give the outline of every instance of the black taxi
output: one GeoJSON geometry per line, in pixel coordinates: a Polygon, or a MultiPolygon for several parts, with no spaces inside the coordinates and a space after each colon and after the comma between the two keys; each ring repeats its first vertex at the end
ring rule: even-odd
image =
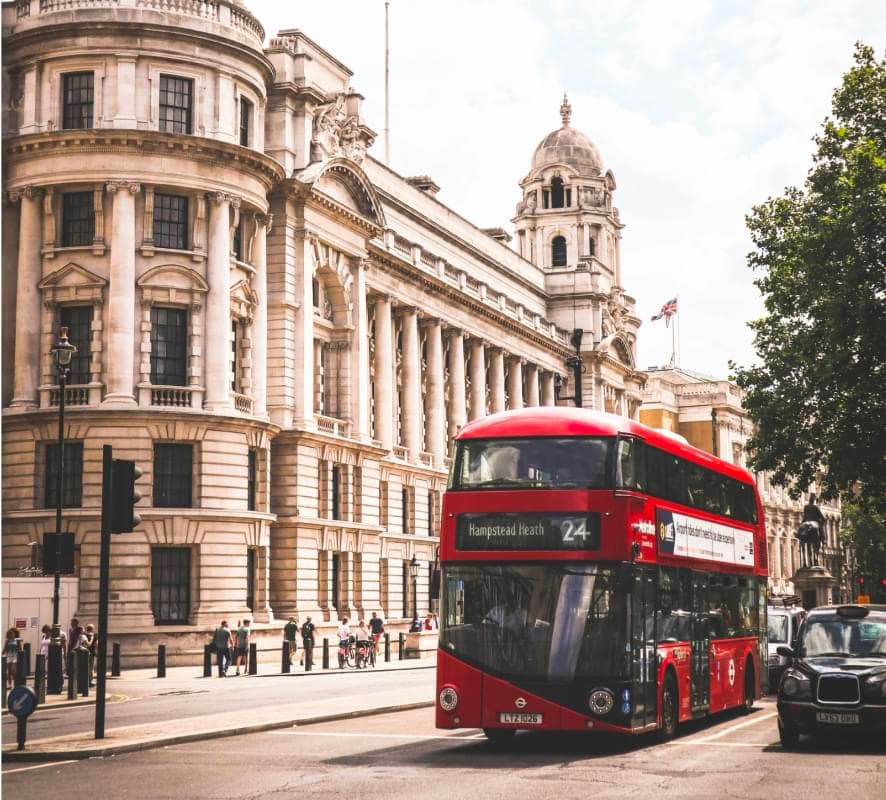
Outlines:
{"type": "Polygon", "coordinates": [[[779,737],[785,748],[797,747],[801,733],[860,731],[873,734],[886,735],[886,605],[853,605],[819,607],[810,611],[800,630],[796,650],[786,646],[778,646],[778,653],[789,660],[778,686],[777,701],[779,737]]]}

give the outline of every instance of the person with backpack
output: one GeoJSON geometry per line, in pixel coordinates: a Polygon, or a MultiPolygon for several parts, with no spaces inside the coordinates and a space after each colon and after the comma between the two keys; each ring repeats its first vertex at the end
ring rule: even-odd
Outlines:
{"type": "Polygon", "coordinates": [[[297,643],[296,638],[298,630],[298,623],[295,617],[290,617],[288,623],[284,626],[283,633],[284,642],[288,642],[289,648],[289,663],[292,665],[297,648],[297,643]]]}
{"type": "Polygon", "coordinates": [[[314,645],[315,627],[311,620],[311,616],[308,616],[305,623],[302,624],[301,631],[304,653],[304,660],[306,671],[311,671],[313,663],[313,651],[314,645]]]}
{"type": "Polygon", "coordinates": [[[226,673],[231,661],[231,650],[233,643],[231,632],[226,621],[222,621],[221,626],[215,630],[213,637],[213,642],[216,649],[218,672],[218,677],[226,677],[226,673]]]}
{"type": "Polygon", "coordinates": [[[240,666],[242,661],[244,668],[243,675],[248,674],[248,665],[249,641],[251,632],[249,619],[244,619],[241,625],[236,632],[236,651],[235,660],[236,676],[240,676],[240,666]]]}

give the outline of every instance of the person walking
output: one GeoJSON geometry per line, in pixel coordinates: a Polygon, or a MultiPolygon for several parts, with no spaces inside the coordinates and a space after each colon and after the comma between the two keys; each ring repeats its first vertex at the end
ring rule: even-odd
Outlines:
{"type": "Polygon", "coordinates": [[[374,645],[376,656],[380,655],[380,640],[384,632],[384,620],[378,616],[376,612],[372,612],[370,621],[369,622],[369,629],[374,645]]]}
{"type": "Polygon", "coordinates": [[[370,634],[367,628],[365,620],[359,620],[357,631],[355,632],[356,654],[356,664],[358,669],[369,666],[371,661],[370,655],[373,645],[370,634]]]}
{"type": "Polygon", "coordinates": [[[13,627],[7,630],[4,648],[4,654],[6,658],[6,684],[8,689],[15,685],[18,656],[21,651],[20,636],[19,630],[13,627]]]}
{"type": "Polygon", "coordinates": [[[236,651],[235,660],[236,676],[240,676],[240,666],[242,661],[244,668],[244,675],[248,674],[248,658],[250,634],[250,619],[244,619],[241,625],[236,632],[236,651]]]}
{"type": "Polygon", "coordinates": [[[50,625],[46,624],[41,629],[42,638],[40,643],[39,654],[43,656],[48,660],[48,656],[51,639],[51,635],[52,629],[50,625]]]}
{"type": "Polygon", "coordinates": [[[290,666],[293,662],[297,647],[297,643],[296,638],[298,630],[298,620],[294,617],[290,617],[283,630],[283,637],[285,642],[288,642],[289,648],[289,660],[290,666]]]}
{"type": "Polygon", "coordinates": [[[306,622],[301,625],[301,632],[303,644],[304,656],[304,662],[306,670],[311,671],[313,664],[313,655],[315,631],[315,627],[310,616],[306,616],[306,622]]]}
{"type": "Polygon", "coordinates": [[[351,635],[347,617],[343,617],[337,631],[339,642],[338,659],[339,669],[343,669],[347,659],[348,650],[350,646],[351,635]]]}
{"type": "Polygon", "coordinates": [[[216,649],[218,673],[218,677],[226,677],[226,673],[231,661],[231,650],[233,643],[231,632],[226,621],[222,621],[221,625],[214,633],[214,642],[216,649]]]}
{"type": "Polygon", "coordinates": [[[86,647],[89,653],[88,666],[89,664],[89,686],[93,685],[93,678],[96,666],[98,641],[94,625],[90,623],[86,625],[85,630],[86,647]]]}

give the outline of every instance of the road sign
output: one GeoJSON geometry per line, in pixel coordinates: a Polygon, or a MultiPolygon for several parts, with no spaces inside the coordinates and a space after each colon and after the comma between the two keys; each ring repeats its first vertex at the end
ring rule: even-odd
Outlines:
{"type": "Polygon", "coordinates": [[[75,540],[74,534],[69,532],[57,533],[46,532],[43,536],[43,575],[64,574],[74,574],[75,566],[74,560],[75,540]]]}
{"type": "Polygon", "coordinates": [[[861,604],[870,604],[871,600],[869,595],[865,594],[859,594],[856,598],[856,603],[861,604]]]}
{"type": "Polygon", "coordinates": [[[17,750],[25,750],[27,717],[33,713],[37,706],[37,696],[33,689],[25,685],[20,685],[13,688],[9,693],[7,699],[7,707],[11,714],[17,718],[17,750]]]}

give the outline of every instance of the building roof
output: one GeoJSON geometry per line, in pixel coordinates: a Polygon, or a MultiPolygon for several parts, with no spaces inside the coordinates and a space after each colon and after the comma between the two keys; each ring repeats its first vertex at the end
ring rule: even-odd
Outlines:
{"type": "Polygon", "coordinates": [[[562,126],[545,136],[536,149],[532,157],[531,174],[548,166],[563,165],[574,168],[580,175],[599,175],[602,171],[602,158],[597,147],[586,135],[570,126],[571,108],[565,95],[560,109],[562,126]]]}

